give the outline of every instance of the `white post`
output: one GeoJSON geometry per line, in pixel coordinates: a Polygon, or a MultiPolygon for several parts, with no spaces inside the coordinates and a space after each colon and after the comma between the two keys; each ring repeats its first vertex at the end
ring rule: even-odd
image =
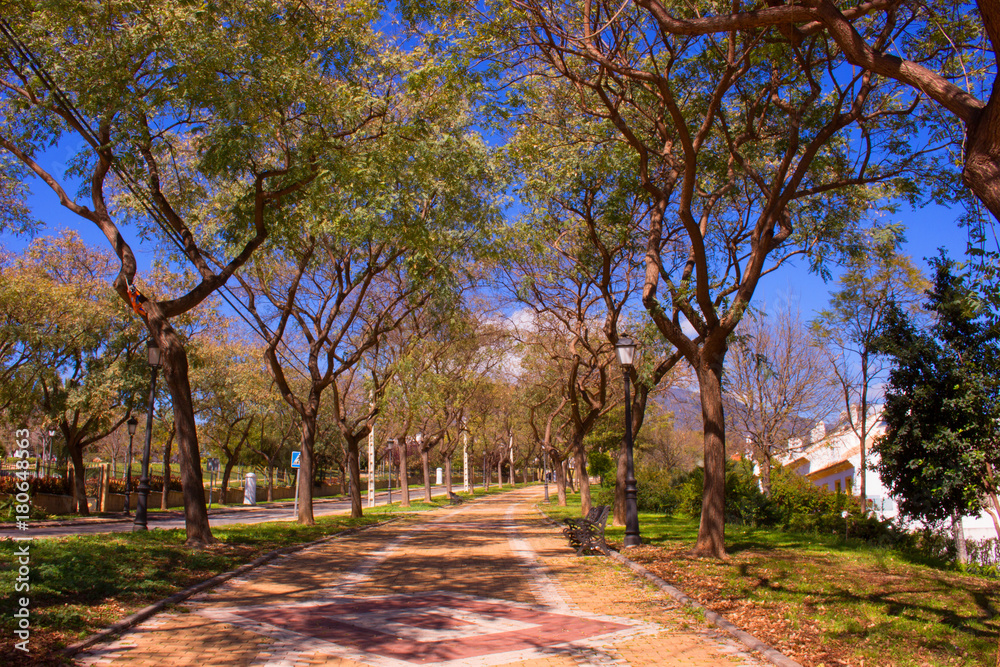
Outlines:
{"type": "Polygon", "coordinates": [[[375,506],[375,460],[374,439],[375,435],[373,426],[369,434],[368,447],[368,507],[371,508],[375,506]]]}
{"type": "Polygon", "coordinates": [[[464,489],[466,493],[471,492],[470,484],[469,467],[468,436],[468,432],[467,431],[463,433],[464,438],[463,449],[463,471],[464,489]]]}
{"type": "Polygon", "coordinates": [[[510,438],[510,442],[509,446],[510,450],[510,482],[511,486],[514,486],[515,482],[514,466],[515,462],[513,440],[513,436],[511,433],[510,438]]]}

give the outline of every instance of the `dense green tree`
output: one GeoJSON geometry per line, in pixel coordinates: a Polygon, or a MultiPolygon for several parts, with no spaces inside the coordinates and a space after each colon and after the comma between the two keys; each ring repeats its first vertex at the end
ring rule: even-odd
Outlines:
{"type": "Polygon", "coordinates": [[[982,511],[985,498],[991,498],[997,513],[995,470],[1000,463],[1000,439],[996,430],[1000,412],[1000,339],[994,322],[969,284],[968,276],[956,274],[956,264],[943,255],[933,261],[934,280],[924,307],[935,319],[928,331],[916,326],[898,307],[890,311],[875,349],[891,358],[893,363],[885,393],[885,435],[877,439],[873,450],[879,457],[877,469],[884,484],[897,499],[902,514],[934,522],[982,511]]]}

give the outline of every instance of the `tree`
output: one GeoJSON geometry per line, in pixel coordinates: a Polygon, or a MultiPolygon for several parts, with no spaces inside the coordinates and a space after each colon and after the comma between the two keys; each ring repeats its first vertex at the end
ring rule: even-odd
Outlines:
{"type": "Polygon", "coordinates": [[[806,437],[816,423],[824,420],[836,404],[837,394],[828,378],[829,370],[826,355],[815,343],[796,312],[789,307],[775,309],[770,316],[765,312],[754,313],[744,318],[737,329],[728,359],[724,380],[728,400],[726,413],[730,430],[746,437],[753,457],[759,465],[762,491],[770,497],[773,458],[787,451],[789,439],[806,437]]]}
{"type": "MultiPolygon", "coordinates": [[[[594,276],[590,289],[602,299],[593,310],[604,315],[602,328],[607,341],[614,345],[627,330],[643,348],[636,363],[625,371],[634,390],[631,397],[632,433],[635,438],[640,433],[649,400],[680,361],[682,356],[653,331],[645,331],[637,321],[635,297],[643,281],[642,260],[645,248],[641,241],[641,223],[649,214],[649,199],[635,180],[628,147],[608,141],[608,124],[583,118],[571,123],[565,119],[566,100],[544,82],[527,90],[550,101],[531,108],[509,148],[524,177],[520,196],[529,208],[524,216],[529,239],[548,247],[546,256],[562,256],[563,267],[594,276]]],[[[618,445],[613,523],[624,526],[627,443],[623,433],[618,445]]]]}
{"type": "MultiPolygon", "coordinates": [[[[902,105],[923,113],[926,123],[944,136],[953,135],[950,126],[956,118],[964,127],[963,135],[950,137],[955,154],[961,150],[962,180],[996,218],[1000,220],[1000,101],[995,94],[994,81],[1000,42],[1000,14],[993,3],[983,1],[928,4],[911,0],[884,2],[846,3],[841,7],[833,0],[797,0],[744,10],[735,4],[730,12],[708,3],[669,5],[658,0],[635,0],[634,5],[650,18],[659,34],[680,38],[711,36],[721,41],[738,34],[755,43],[754,49],[766,53],[777,39],[799,50],[823,32],[831,50],[835,48],[849,64],[861,68],[862,79],[898,82],[891,94],[900,95],[902,105]],[[931,102],[937,107],[928,109],[925,102],[931,102]]],[[[622,31],[629,22],[629,12],[615,13],[617,6],[588,4],[589,26],[601,26],[605,33],[622,31]]],[[[592,39],[579,41],[579,54],[590,58],[597,54],[597,30],[582,33],[592,39]]],[[[513,3],[532,12],[540,11],[537,3],[521,0],[513,3]]],[[[899,148],[915,154],[923,150],[919,145],[899,148]]],[[[803,92],[809,84],[804,81],[798,85],[803,92]]],[[[810,78],[817,79],[823,74],[817,70],[810,78]]],[[[952,193],[950,197],[961,198],[963,193],[952,193]]]]}
{"type": "Polygon", "coordinates": [[[89,514],[85,487],[84,450],[105,438],[123,424],[142,395],[146,378],[138,332],[126,309],[107,283],[114,271],[110,255],[86,248],[75,233],[66,231],[61,237],[37,239],[22,256],[0,275],[0,302],[7,313],[19,312],[17,317],[8,321],[7,333],[16,344],[19,365],[8,379],[16,399],[11,398],[7,409],[23,417],[38,415],[61,431],[75,469],[73,495],[79,513],[89,514]]]}
{"type": "Polygon", "coordinates": [[[606,140],[621,142],[631,150],[633,176],[648,198],[650,214],[644,221],[644,281],[640,291],[647,318],[688,363],[699,381],[705,449],[705,485],[696,554],[725,557],[725,423],[721,386],[728,341],[751,301],[760,279],[797,254],[809,253],[818,268],[831,248],[850,238],[861,217],[887,199],[914,195],[914,178],[927,167],[925,156],[900,149],[909,140],[921,140],[911,106],[899,101],[892,90],[877,85],[871,73],[846,67],[836,43],[822,30],[790,42],[777,31],[737,32],[691,38],[663,30],[660,14],[639,3],[515,0],[493,27],[517,58],[515,75],[543,77],[566,91],[559,98],[574,101],[562,109],[569,122],[576,117],[602,119],[613,131],[606,140]]]}
{"type": "Polygon", "coordinates": [[[269,405],[261,406],[261,418],[259,422],[259,432],[250,438],[248,446],[253,454],[248,460],[261,463],[266,471],[268,487],[267,501],[273,500],[274,471],[284,461],[290,460],[290,453],[294,442],[298,440],[298,432],[296,416],[289,405],[276,395],[269,405]]]}
{"type": "MultiPolygon", "coordinates": [[[[268,340],[265,356],[280,393],[301,416],[301,477],[309,481],[313,474],[313,448],[323,392],[328,390],[335,419],[347,448],[352,488],[352,516],[361,515],[359,448],[374,424],[381,393],[391,376],[376,363],[378,345],[387,334],[399,328],[411,314],[426,307],[446,311],[454,299],[464,261],[489,243],[485,231],[494,218],[495,172],[486,145],[467,127],[467,119],[453,115],[458,101],[438,99],[417,85],[438,68],[430,59],[400,71],[389,92],[396,98],[393,113],[386,118],[381,138],[369,144],[366,164],[327,193],[327,198],[303,221],[304,235],[269,246],[269,256],[256,258],[253,276],[240,278],[252,312],[268,340]],[[359,420],[357,406],[365,408],[359,420]]],[[[311,490],[300,497],[299,521],[310,525],[313,521],[311,490]]]]}
{"type": "Polygon", "coordinates": [[[202,431],[223,460],[221,487],[223,494],[227,491],[233,467],[239,462],[244,448],[252,439],[252,433],[261,430],[262,409],[271,403],[270,382],[262,361],[259,348],[245,341],[225,341],[220,334],[215,341],[208,341],[198,348],[193,383],[203,421],[202,431]]]}
{"type": "Polygon", "coordinates": [[[866,477],[868,441],[879,420],[871,419],[870,409],[879,399],[878,391],[888,368],[887,360],[875,352],[874,343],[893,305],[912,314],[927,283],[921,273],[906,256],[898,254],[898,237],[890,229],[887,237],[874,233],[861,247],[860,251],[847,258],[846,270],[839,279],[840,289],[831,296],[831,308],[821,312],[813,324],[814,334],[827,351],[830,365],[839,387],[848,425],[858,437],[860,448],[860,498],[867,499],[866,477]]]}
{"type": "Polygon", "coordinates": [[[131,306],[161,350],[165,380],[171,395],[180,457],[188,544],[211,543],[184,342],[171,322],[226,285],[276,227],[296,224],[289,212],[315,182],[327,183],[348,169],[353,145],[378,132],[376,121],[386,110],[378,77],[368,67],[378,46],[371,26],[374,7],[363,5],[299,6],[267,1],[252,4],[179,6],[173,2],[92,6],[8,2],[4,12],[4,47],[0,54],[0,147],[5,153],[3,182],[35,175],[64,207],[101,231],[122,264],[112,284],[123,302],[131,306]],[[140,290],[135,252],[121,231],[122,222],[132,220],[161,258],[174,258],[194,270],[195,279],[173,294],[152,298],[140,290]],[[80,146],[65,179],[82,182],[78,198],[37,159],[47,147],[62,141],[80,146]]]}
{"type": "Polygon", "coordinates": [[[990,499],[995,520],[1000,511],[994,472],[1000,464],[1000,439],[997,432],[997,419],[1000,415],[1000,337],[980,298],[969,288],[969,277],[955,274],[955,263],[942,254],[932,262],[935,276],[932,289],[928,291],[925,309],[935,317],[929,332],[921,330],[897,307],[889,311],[884,329],[876,341],[876,349],[893,360],[885,395],[886,434],[876,440],[873,450],[880,458],[876,467],[883,482],[897,500],[901,513],[933,522],[949,518],[957,522],[964,514],[977,513],[984,508],[984,499],[990,499]]]}

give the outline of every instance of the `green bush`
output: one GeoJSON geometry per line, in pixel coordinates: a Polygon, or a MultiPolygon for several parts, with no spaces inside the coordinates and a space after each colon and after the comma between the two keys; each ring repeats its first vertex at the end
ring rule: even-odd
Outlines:
{"type": "Polygon", "coordinates": [[[639,511],[672,514],[677,511],[681,503],[681,485],[686,475],[675,470],[638,466],[636,471],[637,483],[637,504],[639,511]]]}
{"type": "MultiPolygon", "coordinates": [[[[16,521],[19,514],[17,510],[17,503],[15,495],[11,495],[0,501],[0,519],[7,521],[16,521]]],[[[43,509],[31,503],[30,507],[28,517],[35,520],[43,519],[48,515],[43,509]]]]}
{"type": "Polygon", "coordinates": [[[725,515],[727,523],[744,525],[752,527],[773,525],[776,519],[773,504],[760,489],[758,479],[754,476],[753,465],[749,460],[735,462],[730,461],[726,467],[725,515]]]}
{"type": "MultiPolygon", "coordinates": [[[[726,465],[725,498],[726,522],[751,526],[774,525],[774,513],[770,502],[759,489],[757,480],[754,476],[752,464],[746,461],[729,461],[726,465]]],[[[694,517],[700,516],[704,481],[704,469],[700,467],[691,472],[681,486],[679,506],[680,511],[694,517]]]]}

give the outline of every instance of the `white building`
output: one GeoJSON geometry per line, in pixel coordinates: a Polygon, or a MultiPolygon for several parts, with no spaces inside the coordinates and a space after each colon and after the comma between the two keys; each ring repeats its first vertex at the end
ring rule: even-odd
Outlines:
{"type": "MultiPolygon", "coordinates": [[[[842,413],[836,425],[829,430],[821,423],[814,428],[807,444],[798,439],[789,441],[788,454],[777,461],[785,467],[805,476],[818,486],[833,492],[860,495],[859,477],[861,470],[860,440],[848,423],[846,414],[842,413]]],[[[871,429],[866,442],[866,460],[865,483],[867,499],[880,518],[895,518],[898,514],[897,504],[882,483],[873,465],[877,460],[877,455],[871,451],[873,440],[885,433],[885,425],[881,418],[881,406],[871,406],[868,412],[866,425],[871,429]]],[[[994,524],[989,515],[984,512],[980,515],[962,518],[966,539],[982,539],[998,537],[994,524]]]]}

